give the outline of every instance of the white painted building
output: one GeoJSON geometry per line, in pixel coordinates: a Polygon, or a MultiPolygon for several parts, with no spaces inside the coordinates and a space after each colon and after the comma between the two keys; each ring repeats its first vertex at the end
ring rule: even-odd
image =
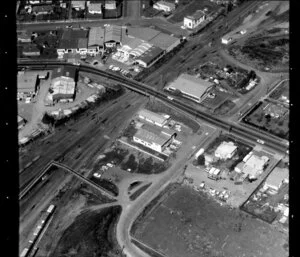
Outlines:
{"type": "Polygon", "coordinates": [[[184,17],[184,22],[183,26],[190,29],[194,29],[195,28],[199,25],[206,19],[206,15],[205,14],[202,10],[198,10],[195,14],[188,16],[184,17]]]}
{"type": "Polygon", "coordinates": [[[143,109],[138,112],[138,116],[139,118],[147,121],[151,123],[157,125],[155,126],[163,127],[165,125],[169,118],[166,115],[166,117],[157,113],[155,113],[145,109],[143,109]]]}
{"type": "Polygon", "coordinates": [[[215,151],[215,157],[220,158],[218,159],[223,159],[223,160],[232,158],[235,153],[237,150],[237,146],[235,146],[233,142],[225,142],[225,141],[221,143],[215,151]]]}

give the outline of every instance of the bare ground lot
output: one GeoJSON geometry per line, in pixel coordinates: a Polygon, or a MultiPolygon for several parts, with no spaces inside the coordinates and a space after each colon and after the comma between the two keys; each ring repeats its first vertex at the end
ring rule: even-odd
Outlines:
{"type": "Polygon", "coordinates": [[[176,257],[211,256],[248,256],[279,257],[288,256],[288,252],[284,248],[284,244],[287,244],[287,238],[269,225],[258,220],[252,218],[238,210],[232,210],[220,206],[216,203],[210,200],[200,192],[196,192],[187,187],[183,186],[176,190],[158,207],[145,218],[143,223],[137,229],[134,234],[137,239],[155,249],[164,253],[168,256],[176,257]]]}

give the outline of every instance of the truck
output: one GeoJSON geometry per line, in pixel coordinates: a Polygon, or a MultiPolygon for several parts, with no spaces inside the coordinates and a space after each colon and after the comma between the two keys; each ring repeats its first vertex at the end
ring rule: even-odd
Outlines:
{"type": "Polygon", "coordinates": [[[195,155],[195,159],[199,158],[198,157],[204,153],[204,148],[201,148],[195,155]]]}

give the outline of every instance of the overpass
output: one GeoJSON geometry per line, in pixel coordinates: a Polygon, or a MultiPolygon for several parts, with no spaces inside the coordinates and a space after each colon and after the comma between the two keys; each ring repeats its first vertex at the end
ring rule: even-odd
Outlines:
{"type": "Polygon", "coordinates": [[[150,95],[170,104],[171,105],[178,108],[187,113],[208,123],[227,131],[235,136],[243,138],[256,143],[258,139],[264,141],[264,145],[273,149],[281,153],[285,153],[288,148],[287,141],[255,128],[248,128],[240,125],[234,124],[228,121],[215,117],[210,114],[195,109],[187,104],[183,103],[176,99],[171,100],[167,98],[167,94],[145,84],[124,77],[109,71],[100,70],[88,65],[82,64],[75,64],[54,60],[38,60],[36,61],[20,60],[18,64],[19,67],[28,67],[36,69],[52,69],[59,66],[75,66],[80,71],[87,72],[107,78],[129,89],[149,97],[150,95]]]}
{"type": "Polygon", "coordinates": [[[61,168],[71,173],[81,180],[100,192],[111,199],[116,200],[116,197],[109,191],[98,185],[94,182],[86,178],[77,172],[66,165],[52,160],[45,166],[39,174],[39,175],[34,178],[20,193],[19,196],[19,200],[20,200],[35,186],[44,175],[48,172],[51,167],[55,166],[59,168],[61,168]]]}

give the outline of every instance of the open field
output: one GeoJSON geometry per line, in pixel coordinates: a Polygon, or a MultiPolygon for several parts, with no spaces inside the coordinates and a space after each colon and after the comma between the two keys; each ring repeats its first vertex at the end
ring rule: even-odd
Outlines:
{"type": "Polygon", "coordinates": [[[289,110],[284,105],[274,104],[269,102],[267,100],[258,103],[242,120],[245,123],[258,128],[269,132],[281,138],[285,139],[289,139],[289,110]],[[281,111],[277,111],[279,116],[278,118],[273,117],[269,114],[263,109],[268,107],[268,105],[276,106],[276,108],[281,111]]]}
{"type": "Polygon", "coordinates": [[[290,85],[289,80],[287,80],[285,81],[270,93],[269,98],[280,101],[281,102],[286,103],[288,102],[283,99],[285,98],[289,100],[290,99],[289,88],[290,90],[290,85]]]}
{"type": "Polygon", "coordinates": [[[287,237],[283,235],[267,224],[252,218],[238,210],[225,208],[212,201],[200,192],[196,192],[187,186],[182,186],[176,190],[153,211],[149,213],[142,223],[139,224],[134,233],[134,237],[153,248],[169,256],[175,257],[210,256],[222,256],[226,257],[239,256],[250,256],[279,257],[288,256],[288,252],[284,248],[288,244],[287,237]]]}

